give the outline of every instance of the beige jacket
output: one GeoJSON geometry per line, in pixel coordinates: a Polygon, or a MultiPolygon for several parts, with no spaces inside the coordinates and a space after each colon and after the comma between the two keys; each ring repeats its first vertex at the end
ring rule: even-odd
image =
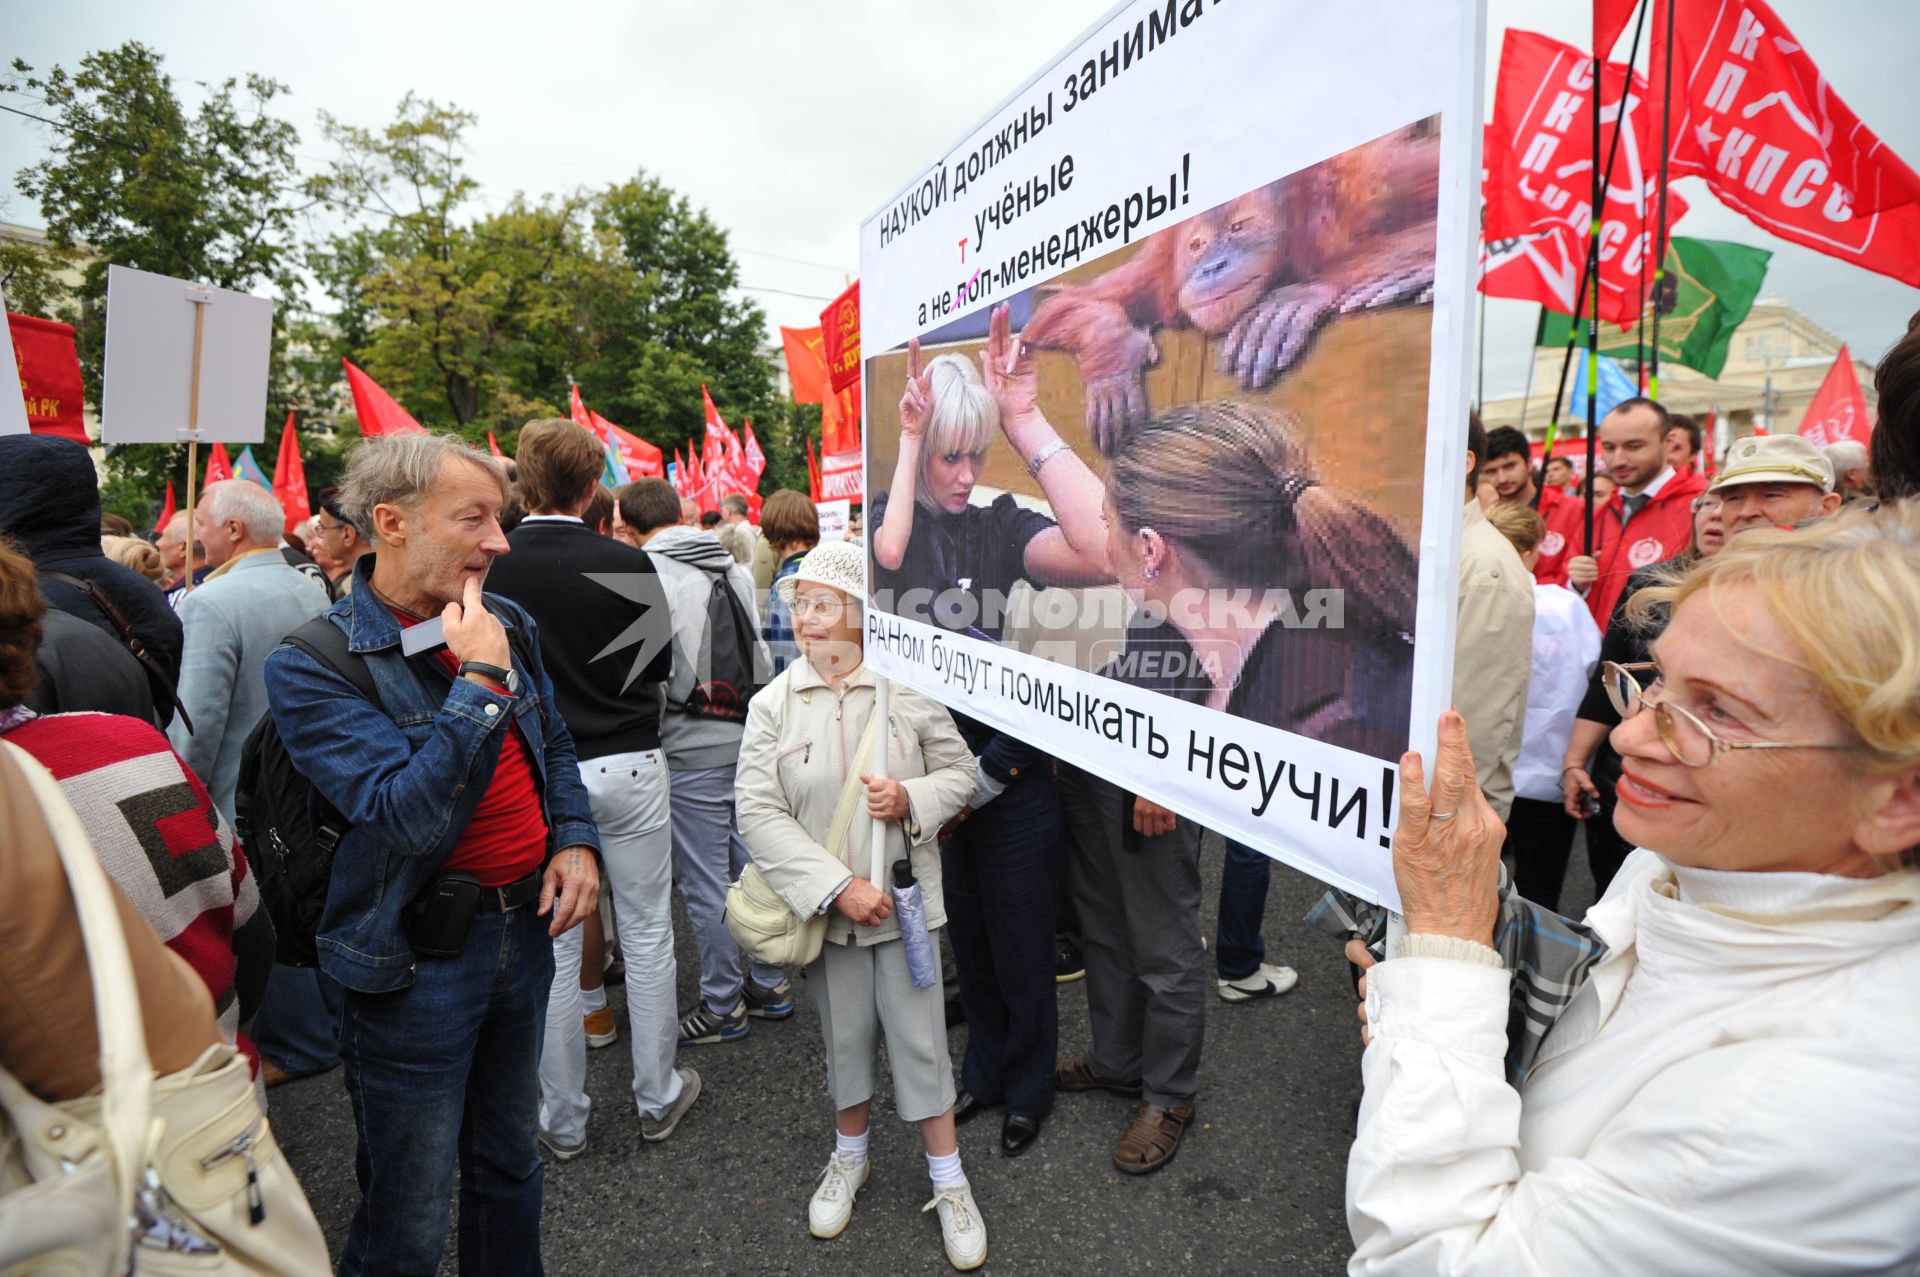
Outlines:
{"type": "Polygon", "coordinates": [[[1510,542],[1486,518],[1476,499],[1466,500],[1461,550],[1453,691],[1453,703],[1465,719],[1479,783],[1490,804],[1504,820],[1509,815],[1514,796],[1512,771],[1521,747],[1531,672],[1534,611],[1533,579],[1510,542]]]}
{"type": "MultiPolygon", "coordinates": [[[[871,873],[872,822],[861,794],[846,837],[837,849],[822,847],[848,771],[850,754],[857,750],[876,703],[876,676],[864,665],[835,692],[802,657],[752,699],[737,769],[736,801],[739,830],[760,873],[798,915],[815,915],[851,874],[865,878],[871,873]]],[[[895,683],[892,692],[887,773],[906,787],[911,810],[907,820],[889,824],[884,878],[894,862],[908,855],[921,888],[929,929],[945,923],[937,833],[972,797],[977,765],[946,708],[931,699],[895,683]]],[[[864,946],[898,938],[898,924],[892,915],[878,927],[857,926],[837,912],[830,912],[827,940],[864,946]]]]}

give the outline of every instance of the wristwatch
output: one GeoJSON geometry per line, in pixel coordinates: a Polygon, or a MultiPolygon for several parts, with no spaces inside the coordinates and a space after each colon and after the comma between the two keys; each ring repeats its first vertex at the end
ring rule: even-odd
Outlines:
{"type": "Polygon", "coordinates": [[[501,684],[509,695],[517,695],[520,684],[519,676],[515,670],[475,661],[462,662],[458,669],[458,674],[463,677],[469,673],[477,674],[501,684]]]}

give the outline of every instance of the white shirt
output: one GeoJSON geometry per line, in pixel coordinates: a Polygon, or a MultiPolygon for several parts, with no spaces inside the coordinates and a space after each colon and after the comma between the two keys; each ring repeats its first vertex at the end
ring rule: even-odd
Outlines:
{"type": "Polygon", "coordinates": [[[1647,498],[1640,502],[1638,508],[1644,508],[1664,487],[1677,473],[1669,463],[1654,479],[1636,493],[1628,493],[1624,488],[1620,489],[1623,500],[1621,512],[1623,524],[1631,518],[1624,501],[1629,496],[1647,498]]]}
{"type": "Polygon", "coordinates": [[[1688,872],[1642,850],[1631,855],[1587,920],[1610,947],[1544,1042],[1532,1072],[1517,1092],[1504,1072],[1512,975],[1505,969],[1443,958],[1391,958],[1369,972],[1368,1014],[1374,1036],[1362,1059],[1366,1090],[1348,1169],[1347,1210],[1356,1245],[1348,1272],[1373,1277],[1617,1277],[1621,1274],[1738,1275],[1890,1274],[1920,1272],[1920,1128],[1912,1104],[1920,1053],[1920,874],[1908,871],[1864,881],[1809,874],[1688,872]]]}
{"type": "Polygon", "coordinates": [[[1512,773],[1515,796],[1557,803],[1561,801],[1560,773],[1576,714],[1597,663],[1602,636],[1581,596],[1562,586],[1536,583],[1531,667],[1521,748],[1512,773]]]}

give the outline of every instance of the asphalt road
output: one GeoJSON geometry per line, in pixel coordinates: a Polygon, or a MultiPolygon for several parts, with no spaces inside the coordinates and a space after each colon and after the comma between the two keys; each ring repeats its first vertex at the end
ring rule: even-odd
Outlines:
{"type": "MultiPolygon", "coordinates": [[[[1298,923],[1323,888],[1276,864],[1267,915],[1268,960],[1296,968],[1300,984],[1278,1000],[1229,1005],[1210,995],[1197,1119],[1173,1165],[1143,1178],[1115,1171],[1110,1154],[1131,1113],[1131,1102],[1101,1093],[1062,1095],[1038,1142],[1018,1160],[997,1152],[998,1114],[993,1112],[960,1129],[961,1152],[990,1234],[988,1274],[1222,1273],[1341,1274],[1351,1248],[1342,1208],[1345,1161],[1358,1094],[1359,1044],[1350,981],[1336,942],[1298,923]]],[[[630,1063],[623,1043],[591,1053],[588,1089],[596,1105],[582,1157],[547,1168],[543,1245],[551,1274],[949,1274],[934,1216],[920,1212],[931,1192],[916,1131],[895,1118],[884,1081],[874,1109],[873,1174],[845,1234],[827,1243],[807,1235],[806,1204],[834,1140],[817,1019],[802,983],[799,1012],[782,1023],[756,1022],[745,1041],[682,1051],[703,1077],[704,1093],[669,1141],[644,1145],[629,1095],[630,1063]]],[[[272,1091],[272,1120],[337,1255],[356,1200],[351,1113],[337,1071],[272,1091]]],[[[1074,1053],[1088,1042],[1084,982],[1060,987],[1061,1050],[1074,1053]]],[[[1221,842],[1209,835],[1203,852],[1205,934],[1212,936],[1221,862],[1221,842]]],[[[680,1003],[690,1004],[698,971],[685,918],[678,923],[680,1003]]],[[[1565,904],[1578,909],[1592,899],[1582,851],[1576,851],[1565,904]]],[[[956,1062],[965,1048],[965,1027],[950,1033],[956,1062]]]]}

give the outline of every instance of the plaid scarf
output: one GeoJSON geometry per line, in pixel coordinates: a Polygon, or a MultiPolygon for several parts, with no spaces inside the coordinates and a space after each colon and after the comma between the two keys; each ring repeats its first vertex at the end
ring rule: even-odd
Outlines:
{"type": "MultiPolygon", "coordinates": [[[[1503,864],[1500,871],[1500,911],[1494,934],[1494,946],[1513,977],[1508,1024],[1507,1077],[1517,1088],[1534,1066],[1547,1034],[1573,1000],[1594,964],[1608,953],[1606,944],[1589,925],[1562,916],[1514,894],[1510,874],[1503,864]]],[[[1363,939],[1376,958],[1384,958],[1389,909],[1338,890],[1329,890],[1305,917],[1306,924],[1343,940],[1355,935],[1363,939]]]]}

